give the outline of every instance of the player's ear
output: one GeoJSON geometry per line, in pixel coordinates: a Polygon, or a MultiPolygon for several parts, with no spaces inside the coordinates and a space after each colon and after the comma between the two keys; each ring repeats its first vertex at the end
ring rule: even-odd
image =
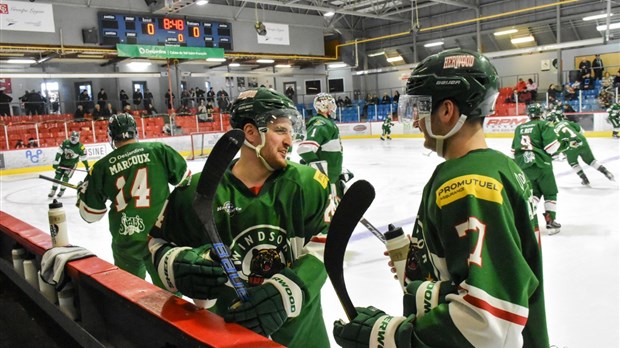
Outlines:
{"type": "Polygon", "coordinates": [[[261,142],[259,131],[257,127],[253,124],[249,122],[243,126],[243,130],[245,134],[245,137],[247,141],[254,145],[262,143],[261,142]]]}
{"type": "Polygon", "coordinates": [[[460,116],[459,109],[457,105],[453,100],[449,99],[444,99],[437,108],[436,112],[438,117],[439,117],[441,122],[445,124],[453,124],[457,122],[460,116]]]}

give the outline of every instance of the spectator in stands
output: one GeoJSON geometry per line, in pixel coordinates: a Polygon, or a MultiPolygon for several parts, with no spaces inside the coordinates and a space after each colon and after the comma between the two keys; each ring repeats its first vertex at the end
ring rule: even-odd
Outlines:
{"type": "Polygon", "coordinates": [[[154,106],[150,103],[146,106],[144,114],[147,115],[154,115],[158,114],[158,113],[154,106]]]}
{"type": "Polygon", "coordinates": [[[527,83],[521,78],[519,78],[517,83],[514,89],[517,93],[522,93],[527,91],[527,83]]]}
{"type": "Polygon", "coordinates": [[[170,110],[174,108],[174,102],[176,97],[174,93],[172,93],[170,89],[168,89],[165,95],[165,102],[167,106],[168,109],[170,110]]]}
{"type": "Polygon", "coordinates": [[[0,116],[11,116],[10,103],[12,102],[13,98],[7,94],[5,92],[5,87],[1,87],[0,90],[0,116]]]}
{"type": "Polygon", "coordinates": [[[181,108],[185,108],[188,109],[190,102],[190,94],[188,90],[186,89],[184,89],[181,93],[181,108]]]}
{"type": "Polygon", "coordinates": [[[336,101],[336,105],[341,108],[344,106],[344,99],[343,101],[342,96],[338,96],[336,101]]]}
{"type": "Polygon", "coordinates": [[[27,89],[24,94],[20,97],[19,98],[20,102],[23,103],[23,107],[26,115],[29,115],[33,114],[31,104],[29,100],[28,99],[30,93],[27,89]]]}
{"type": "Polygon", "coordinates": [[[617,72],[617,73],[613,80],[613,88],[620,88],[620,68],[617,72]]]}
{"type": "Polygon", "coordinates": [[[381,100],[381,104],[390,104],[391,102],[391,100],[387,92],[385,92],[381,100]]]}
{"type": "Polygon", "coordinates": [[[570,84],[566,84],[564,92],[564,100],[573,100],[577,99],[577,94],[574,88],[570,84]]]}
{"type": "Polygon", "coordinates": [[[352,102],[350,98],[348,97],[350,96],[345,96],[344,101],[344,106],[346,107],[350,107],[352,106],[352,102]]]}
{"type": "Polygon", "coordinates": [[[133,101],[133,105],[134,103],[136,109],[139,109],[143,101],[143,95],[140,89],[139,88],[135,88],[137,89],[133,92],[133,98],[132,96],[133,101]]]}
{"type": "Polygon", "coordinates": [[[217,96],[217,102],[220,112],[227,112],[230,102],[228,93],[223,89],[225,88],[221,88],[217,93],[216,98],[217,96]]]}
{"type": "Polygon", "coordinates": [[[119,96],[119,98],[121,102],[121,109],[125,110],[125,106],[130,105],[129,101],[129,97],[125,91],[123,90],[121,90],[119,96]]]}
{"type": "Polygon", "coordinates": [[[97,103],[99,106],[99,110],[100,110],[104,109],[107,103],[108,99],[108,97],[106,91],[105,92],[104,88],[101,88],[97,96],[97,103]]]}
{"type": "Polygon", "coordinates": [[[181,104],[180,108],[176,111],[177,115],[191,115],[191,111],[188,105],[181,104]]]}
{"type": "Polygon", "coordinates": [[[400,94],[398,90],[396,90],[395,92],[394,90],[393,99],[393,103],[394,103],[398,104],[400,96],[400,94]]]}
{"type": "Polygon", "coordinates": [[[37,142],[34,138],[30,137],[28,140],[27,148],[38,148],[39,146],[37,142]]]}
{"type": "Polygon", "coordinates": [[[103,111],[99,103],[98,103],[94,105],[94,108],[91,114],[93,120],[96,120],[104,118],[103,111]]]}
{"type": "Polygon", "coordinates": [[[206,101],[209,102],[215,103],[215,92],[213,91],[213,87],[210,87],[208,92],[206,94],[206,101]]]}
{"type": "Polygon", "coordinates": [[[123,107],[123,112],[126,113],[130,113],[131,115],[131,105],[127,104],[129,105],[125,105],[124,109],[123,107]]]}
{"type": "Polygon", "coordinates": [[[91,102],[91,98],[86,89],[83,89],[80,93],[78,97],[78,105],[80,105],[82,106],[82,110],[84,111],[88,110],[90,102],[91,102]]]}
{"type": "Polygon", "coordinates": [[[32,90],[32,91],[28,96],[28,100],[30,103],[32,111],[32,114],[41,115],[44,113],[46,98],[42,95],[40,91],[38,91],[32,90]]]}
{"type": "Polygon", "coordinates": [[[198,107],[197,113],[199,121],[204,122],[209,121],[213,121],[212,113],[213,111],[213,105],[209,102],[207,105],[203,99],[198,107]]]}
{"type": "Polygon", "coordinates": [[[600,54],[595,54],[595,58],[592,62],[592,69],[594,73],[594,77],[597,81],[598,80],[602,79],[603,69],[604,71],[604,65],[602,59],[600,58],[600,54]]]}
{"type": "Polygon", "coordinates": [[[566,103],[562,105],[562,109],[563,113],[572,113],[576,112],[572,107],[570,104],[566,103]]]}
{"type": "Polygon", "coordinates": [[[535,101],[537,96],[537,89],[538,87],[536,82],[535,82],[530,78],[529,77],[526,87],[527,92],[530,93],[531,98],[531,101],[535,101]]]}
{"type": "Polygon", "coordinates": [[[200,87],[196,87],[196,92],[195,90],[196,97],[196,101],[199,105],[200,101],[205,101],[205,90],[202,90],[200,87]]]}
{"type": "Polygon", "coordinates": [[[76,111],[74,113],[74,120],[79,121],[81,121],[85,119],[85,113],[84,108],[82,104],[78,104],[77,107],[76,111]]]}
{"type": "Polygon", "coordinates": [[[190,100],[190,107],[192,107],[192,108],[196,106],[196,94],[194,88],[192,88],[189,90],[190,100]]]}
{"type": "Polygon", "coordinates": [[[295,101],[294,97],[295,95],[295,91],[292,86],[288,86],[288,87],[285,92],[285,95],[290,99],[293,101],[295,101]]]}
{"type": "Polygon", "coordinates": [[[102,116],[106,118],[108,118],[112,116],[114,114],[116,114],[116,110],[113,107],[111,103],[107,103],[106,107],[103,111],[102,109],[102,116]]]}
{"type": "Polygon", "coordinates": [[[588,61],[584,56],[579,64],[578,68],[580,71],[581,76],[582,78],[587,74],[591,74],[591,63],[592,62],[588,61]]]}
{"type": "Polygon", "coordinates": [[[17,149],[27,148],[26,147],[26,143],[25,145],[22,139],[18,139],[16,143],[14,148],[17,149]]]}
{"type": "Polygon", "coordinates": [[[580,87],[578,87],[582,90],[588,90],[594,88],[593,81],[591,78],[590,74],[586,74],[581,80],[580,83],[580,87]]]}
{"type": "Polygon", "coordinates": [[[153,99],[154,99],[153,95],[148,88],[146,88],[143,97],[143,105],[146,110],[149,104],[153,104],[153,99]]]}

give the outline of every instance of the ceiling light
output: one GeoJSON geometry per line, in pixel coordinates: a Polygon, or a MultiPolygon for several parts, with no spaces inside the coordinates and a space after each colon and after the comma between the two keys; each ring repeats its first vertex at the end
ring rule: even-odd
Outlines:
{"type": "Polygon", "coordinates": [[[335,15],[335,11],[331,10],[329,11],[324,13],[323,16],[326,17],[331,17],[335,15]]]}
{"type": "Polygon", "coordinates": [[[291,65],[289,64],[276,64],[275,67],[278,68],[291,68],[291,65]]]}
{"type": "MultiPolygon", "coordinates": [[[[620,29],[620,22],[616,22],[618,23],[612,23],[609,25],[609,29],[611,30],[616,29],[620,29]]],[[[600,25],[596,27],[597,31],[604,31],[607,29],[607,25],[600,25]]]]}
{"type": "Polygon", "coordinates": [[[98,59],[102,59],[106,57],[103,55],[85,54],[78,54],[77,57],[80,58],[87,58],[98,59]]]}
{"type": "Polygon", "coordinates": [[[127,64],[128,67],[137,68],[145,68],[151,65],[153,63],[146,61],[134,61],[127,64]]]}
{"type": "MultiPolygon", "coordinates": [[[[583,21],[588,21],[593,20],[600,19],[608,17],[609,16],[605,13],[606,14],[600,14],[596,15],[588,16],[582,18],[583,21]]],[[[613,16],[613,13],[611,13],[610,12],[609,17],[613,16]]]]}
{"type": "Polygon", "coordinates": [[[495,37],[496,36],[499,36],[516,33],[518,32],[518,30],[514,28],[511,29],[510,29],[494,32],[495,37]]]}
{"type": "Polygon", "coordinates": [[[240,63],[231,63],[227,66],[232,67],[239,67],[240,65],[240,63]]]}
{"type": "Polygon", "coordinates": [[[516,44],[531,42],[532,42],[535,40],[533,36],[531,35],[526,36],[513,38],[511,39],[511,43],[516,44]]]}
{"type": "Polygon", "coordinates": [[[199,6],[200,6],[204,5],[208,3],[208,0],[198,0],[194,2],[196,3],[195,4],[199,6]]]}
{"type": "Polygon", "coordinates": [[[424,47],[429,47],[440,46],[444,44],[444,42],[442,41],[435,41],[437,42],[432,42],[425,44],[424,43],[424,47]]]}
{"type": "Polygon", "coordinates": [[[207,58],[206,61],[209,62],[225,62],[226,60],[226,58],[220,58],[210,57],[212,58],[207,58]]]}
{"type": "Polygon", "coordinates": [[[385,51],[382,51],[378,52],[370,53],[369,52],[368,57],[374,57],[382,55],[385,55],[385,51]]]}
{"type": "Polygon", "coordinates": [[[260,64],[270,64],[276,62],[272,59],[257,59],[256,62],[260,64]]]}
{"type": "Polygon", "coordinates": [[[386,58],[386,61],[390,63],[401,61],[403,60],[403,57],[399,55],[398,56],[390,57],[386,58]]]}
{"type": "Polygon", "coordinates": [[[6,61],[6,63],[13,64],[33,64],[37,62],[33,59],[10,59],[6,61]]]}
{"type": "Polygon", "coordinates": [[[337,63],[332,63],[328,65],[328,67],[333,69],[338,68],[343,68],[349,66],[345,63],[341,62],[335,62],[337,63]]]}

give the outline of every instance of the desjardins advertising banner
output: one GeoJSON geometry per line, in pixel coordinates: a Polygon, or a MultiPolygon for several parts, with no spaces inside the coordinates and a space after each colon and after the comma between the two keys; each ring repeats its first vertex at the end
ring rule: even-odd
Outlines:
{"type": "Polygon", "coordinates": [[[117,44],[117,48],[118,56],[123,57],[160,58],[201,59],[214,58],[224,58],[224,49],[220,48],[187,47],[175,46],[138,45],[122,44],[117,44]]]}

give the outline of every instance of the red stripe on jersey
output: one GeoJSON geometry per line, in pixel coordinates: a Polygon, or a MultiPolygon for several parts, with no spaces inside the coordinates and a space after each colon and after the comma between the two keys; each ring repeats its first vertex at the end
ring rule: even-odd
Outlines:
{"type": "Polygon", "coordinates": [[[102,211],[104,212],[98,211],[94,211],[90,209],[89,208],[89,207],[84,204],[83,206],[83,210],[90,214],[97,215],[101,215],[106,213],[108,211],[102,211]]]}
{"type": "Polygon", "coordinates": [[[303,145],[311,145],[315,147],[320,147],[320,144],[318,142],[314,141],[311,141],[308,140],[300,142],[300,146],[303,145]]]}
{"type": "Polygon", "coordinates": [[[504,320],[506,320],[525,327],[528,318],[507,311],[499,308],[495,307],[489,303],[481,299],[472,296],[468,294],[464,296],[464,299],[471,304],[488,312],[494,316],[504,320]]]}
{"type": "Polygon", "coordinates": [[[314,236],[311,238],[311,242],[320,243],[326,243],[326,236],[314,236]]]}

